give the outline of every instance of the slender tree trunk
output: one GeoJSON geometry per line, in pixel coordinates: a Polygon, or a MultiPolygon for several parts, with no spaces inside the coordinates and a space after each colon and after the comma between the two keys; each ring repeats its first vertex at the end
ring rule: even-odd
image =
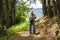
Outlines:
{"type": "Polygon", "coordinates": [[[54,16],[57,16],[57,9],[56,5],[57,5],[55,1],[56,0],[53,0],[53,8],[54,16]]]}
{"type": "Polygon", "coordinates": [[[51,2],[52,1],[48,0],[48,17],[51,18],[52,18],[54,13],[53,12],[52,8],[51,4],[50,6],[51,2]]]}
{"type": "Polygon", "coordinates": [[[2,18],[3,19],[2,17],[3,15],[2,16],[3,12],[3,0],[0,0],[0,28],[2,26],[3,22],[2,18]]]}
{"type": "Polygon", "coordinates": [[[7,0],[5,0],[5,26],[10,26],[10,18],[9,7],[9,1],[7,0]]]}
{"type": "Polygon", "coordinates": [[[43,8],[43,12],[44,18],[46,16],[47,12],[46,1],[47,0],[42,0],[43,8]]]}
{"type": "Polygon", "coordinates": [[[3,0],[0,0],[0,34],[3,34],[3,0]]]}
{"type": "Polygon", "coordinates": [[[56,0],[57,6],[57,10],[58,22],[59,28],[60,26],[60,0],[56,0]]]}
{"type": "Polygon", "coordinates": [[[15,24],[15,4],[16,0],[11,0],[11,13],[12,23],[15,24]]]}
{"type": "Polygon", "coordinates": [[[58,0],[57,0],[56,4],[57,2],[57,10],[58,14],[56,15],[60,16],[59,13],[60,15],[60,1],[58,0]]]}

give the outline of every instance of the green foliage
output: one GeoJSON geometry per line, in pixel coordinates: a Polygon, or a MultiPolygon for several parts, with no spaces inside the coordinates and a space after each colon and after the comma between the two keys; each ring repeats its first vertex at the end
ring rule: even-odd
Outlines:
{"type": "Polygon", "coordinates": [[[7,29],[6,28],[6,32],[3,33],[7,35],[2,36],[1,34],[0,36],[0,40],[7,40],[7,38],[9,38],[11,36],[16,34],[16,33],[25,31],[28,27],[28,24],[30,23],[26,22],[21,22],[21,23],[14,25],[7,29]]]}
{"type": "Polygon", "coordinates": [[[16,5],[16,19],[19,23],[19,21],[22,22],[20,21],[25,21],[26,18],[29,11],[29,10],[23,1],[21,4],[19,1],[16,5]]]}
{"type": "Polygon", "coordinates": [[[28,25],[28,22],[22,22],[24,23],[20,23],[11,27],[8,29],[7,30],[8,37],[9,36],[13,35],[19,32],[21,32],[27,29],[28,25]]]}

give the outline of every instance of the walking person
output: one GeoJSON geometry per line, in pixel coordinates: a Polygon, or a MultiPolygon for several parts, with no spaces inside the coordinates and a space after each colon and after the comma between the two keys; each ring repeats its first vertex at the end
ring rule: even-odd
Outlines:
{"type": "Polygon", "coordinates": [[[36,34],[36,30],[35,21],[36,17],[34,13],[33,14],[33,10],[29,18],[30,24],[30,29],[29,27],[30,31],[30,34],[32,34],[32,30],[34,34],[36,34]],[[32,29],[33,26],[33,31],[32,29]]]}

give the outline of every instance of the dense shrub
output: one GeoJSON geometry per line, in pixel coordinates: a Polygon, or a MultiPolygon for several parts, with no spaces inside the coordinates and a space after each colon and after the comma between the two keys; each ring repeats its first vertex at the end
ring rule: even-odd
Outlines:
{"type": "Polygon", "coordinates": [[[20,22],[25,21],[26,18],[28,14],[29,10],[23,1],[21,4],[20,2],[16,4],[16,22],[20,22]]]}

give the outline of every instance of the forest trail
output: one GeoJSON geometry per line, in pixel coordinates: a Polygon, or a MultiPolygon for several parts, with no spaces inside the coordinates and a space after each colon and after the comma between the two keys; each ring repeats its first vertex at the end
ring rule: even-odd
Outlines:
{"type": "MultiPolygon", "coordinates": [[[[43,30],[45,29],[37,27],[37,31],[35,31],[40,33],[38,35],[32,34],[30,36],[29,31],[30,30],[27,30],[23,32],[22,32],[10,37],[8,40],[46,40],[47,37],[49,39],[47,40],[52,40],[50,36],[45,34],[44,34],[43,30]]],[[[56,38],[52,39],[55,40],[55,39],[56,38]]],[[[55,35],[50,35],[53,36],[55,35]]],[[[53,37],[52,36],[52,38],[53,38],[53,37]]]]}
{"type": "Polygon", "coordinates": [[[23,32],[19,32],[19,33],[15,35],[10,37],[8,40],[40,40],[44,37],[43,32],[42,34],[40,30],[43,30],[37,27],[36,32],[40,32],[39,33],[38,35],[33,34],[29,34],[29,29],[23,32]]]}
{"type": "MultiPolygon", "coordinates": [[[[8,38],[8,40],[57,40],[55,33],[55,29],[56,29],[53,24],[53,27],[49,28],[48,29],[46,32],[45,27],[40,27],[37,23],[36,28],[36,32],[38,32],[40,33],[36,35],[34,34],[29,34],[29,28],[25,31],[24,32],[20,32],[17,34],[8,38]]],[[[60,34],[59,35],[60,37],[60,34]]]]}

